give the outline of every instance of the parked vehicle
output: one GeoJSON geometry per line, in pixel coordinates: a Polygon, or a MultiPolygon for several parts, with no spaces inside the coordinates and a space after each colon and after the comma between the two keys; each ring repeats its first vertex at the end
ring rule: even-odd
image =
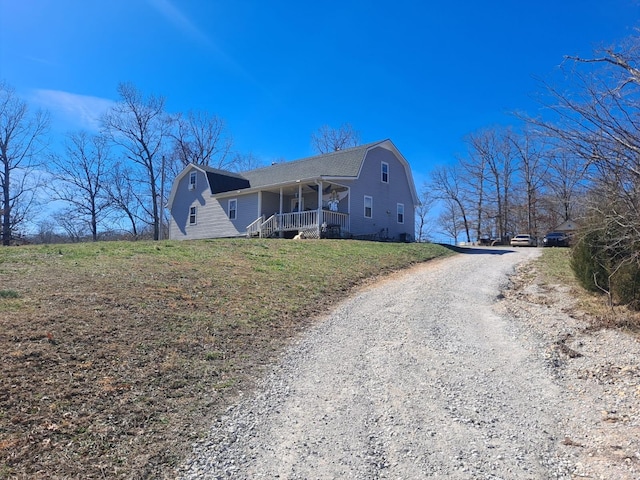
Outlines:
{"type": "Polygon", "coordinates": [[[535,237],[531,235],[527,234],[519,234],[511,239],[510,244],[512,246],[530,246],[534,247],[537,246],[537,241],[535,237]]]}
{"type": "Polygon", "coordinates": [[[500,239],[494,238],[489,237],[491,236],[485,235],[481,237],[480,236],[479,243],[481,246],[498,246],[503,245],[503,243],[500,239]]]}
{"type": "Polygon", "coordinates": [[[561,232],[550,232],[544,237],[543,242],[543,247],[569,247],[569,237],[565,234],[561,232]]]}

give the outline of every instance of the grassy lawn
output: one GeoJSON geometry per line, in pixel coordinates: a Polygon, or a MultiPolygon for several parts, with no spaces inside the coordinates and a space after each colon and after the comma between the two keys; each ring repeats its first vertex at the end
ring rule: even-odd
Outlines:
{"type": "Polygon", "coordinates": [[[452,252],[434,244],[399,244],[330,240],[315,241],[249,240],[240,239],[185,242],[123,242],[0,248],[0,478],[173,478],[173,469],[190,451],[191,443],[205,434],[210,422],[255,381],[289,341],[323,312],[367,279],[452,252]]]}
{"type": "Polygon", "coordinates": [[[536,261],[541,271],[549,281],[556,283],[561,283],[577,288],[578,284],[570,267],[571,249],[567,248],[544,248],[542,256],[536,261]]]}
{"type": "Polygon", "coordinates": [[[585,314],[584,319],[589,322],[591,329],[610,328],[623,328],[635,333],[640,333],[640,312],[631,310],[625,306],[619,305],[612,307],[607,304],[607,297],[601,293],[589,292],[582,288],[576,279],[570,266],[571,252],[570,248],[545,248],[542,255],[534,264],[542,275],[542,281],[553,284],[560,284],[569,286],[573,297],[577,300],[575,309],[585,314]]]}

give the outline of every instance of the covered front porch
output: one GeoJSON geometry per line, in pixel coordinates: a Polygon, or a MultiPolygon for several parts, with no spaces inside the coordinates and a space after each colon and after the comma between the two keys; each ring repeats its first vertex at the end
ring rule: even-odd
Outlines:
{"type": "Polygon", "coordinates": [[[299,182],[294,185],[289,185],[259,192],[258,200],[260,215],[254,222],[247,226],[246,233],[247,237],[291,237],[299,233],[306,238],[340,238],[349,232],[349,187],[328,182],[303,183],[299,182]]]}

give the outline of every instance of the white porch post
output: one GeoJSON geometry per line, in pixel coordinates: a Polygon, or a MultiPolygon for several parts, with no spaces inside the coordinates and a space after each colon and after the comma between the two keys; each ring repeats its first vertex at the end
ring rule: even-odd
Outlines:
{"type": "Polygon", "coordinates": [[[347,231],[350,232],[351,230],[350,226],[351,214],[351,187],[347,187],[347,196],[348,200],[347,205],[347,214],[348,212],[347,221],[347,231]]]}
{"type": "Polygon", "coordinates": [[[282,238],[284,235],[281,226],[282,217],[281,216],[283,212],[283,189],[284,188],[280,187],[279,194],[280,198],[279,199],[279,215],[277,219],[276,225],[279,230],[279,236],[282,238]]]}
{"type": "Polygon", "coordinates": [[[323,210],[322,206],[323,196],[323,182],[319,180],[318,185],[318,234],[320,238],[322,232],[321,230],[323,222],[323,210]]]}

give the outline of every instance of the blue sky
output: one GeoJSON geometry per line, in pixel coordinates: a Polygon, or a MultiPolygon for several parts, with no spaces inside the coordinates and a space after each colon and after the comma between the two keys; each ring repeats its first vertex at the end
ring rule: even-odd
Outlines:
{"type": "Polygon", "coordinates": [[[0,76],[34,107],[45,107],[52,113],[54,135],[68,130],[97,129],[99,116],[117,97],[117,83],[132,82],[144,93],[165,95],[169,112],[205,110],[225,118],[237,152],[253,153],[265,161],[301,158],[313,154],[309,136],[324,124],[337,128],[346,121],[359,131],[363,143],[391,138],[413,167],[418,188],[434,165],[452,162],[466,150],[462,137],[486,126],[515,123],[509,112],[520,109],[534,114],[539,107],[534,98],[540,87],[537,78],[549,79],[556,74],[565,54],[589,56],[595,47],[611,45],[633,33],[640,20],[639,0],[492,0],[430,1],[326,0],[322,2],[270,0],[0,0],[0,76]]]}

